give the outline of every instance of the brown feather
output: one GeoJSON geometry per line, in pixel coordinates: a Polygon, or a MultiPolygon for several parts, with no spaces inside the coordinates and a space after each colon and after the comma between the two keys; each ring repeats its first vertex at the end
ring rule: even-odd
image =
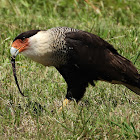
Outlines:
{"type": "Polygon", "coordinates": [[[73,51],[71,51],[71,57],[70,61],[74,62],[75,63],[82,69],[83,69],[86,74],[87,75],[94,80],[102,80],[114,83],[113,81],[117,81],[115,83],[124,85],[130,89],[138,94],[140,93],[140,86],[139,82],[140,77],[137,70],[133,64],[129,60],[118,54],[117,50],[113,48],[114,47],[99,37],[90,33],[81,31],[78,32],[68,33],[67,33],[66,37],[66,41],[68,46],[73,47],[73,51]]]}

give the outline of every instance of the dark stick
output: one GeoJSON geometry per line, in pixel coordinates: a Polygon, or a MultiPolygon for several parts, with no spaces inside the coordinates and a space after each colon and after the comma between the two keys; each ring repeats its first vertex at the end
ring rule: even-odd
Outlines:
{"type": "Polygon", "coordinates": [[[11,61],[13,72],[14,78],[19,91],[22,96],[26,97],[28,97],[24,95],[21,90],[19,86],[16,74],[15,61],[15,57],[13,57],[15,56],[11,57],[11,61]]]}

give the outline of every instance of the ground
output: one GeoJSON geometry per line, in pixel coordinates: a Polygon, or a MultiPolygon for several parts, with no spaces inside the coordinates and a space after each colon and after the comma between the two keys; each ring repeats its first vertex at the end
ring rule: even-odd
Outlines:
{"type": "Polygon", "coordinates": [[[117,49],[119,53],[133,62],[140,72],[140,60],[139,56],[140,52],[140,9],[139,11],[140,3],[138,0],[110,0],[104,1],[94,0],[96,1],[88,0],[83,1],[77,0],[70,0],[68,1],[62,0],[40,1],[16,0],[0,0],[0,125],[0,139],[76,139],[80,140],[93,139],[98,140],[102,139],[107,140],[130,139],[139,139],[140,135],[140,97],[123,86],[117,85],[113,85],[103,82],[97,82],[95,87],[90,86],[88,87],[85,95],[79,103],[78,105],[72,101],[68,107],[64,108],[62,112],[57,111],[66,95],[66,84],[63,78],[53,67],[47,68],[28,59],[21,55],[16,58],[17,74],[20,86],[22,90],[28,97],[25,98],[20,95],[15,83],[12,73],[12,68],[10,62],[10,48],[12,41],[19,33],[32,29],[40,29],[45,30],[53,27],[64,26],[72,27],[94,33],[109,42],[117,49]]]}

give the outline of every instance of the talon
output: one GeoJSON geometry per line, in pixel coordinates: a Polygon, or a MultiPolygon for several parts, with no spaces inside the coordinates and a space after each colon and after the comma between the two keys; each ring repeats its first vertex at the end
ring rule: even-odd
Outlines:
{"type": "Polygon", "coordinates": [[[63,102],[62,106],[59,108],[59,111],[61,111],[67,104],[71,102],[72,101],[66,98],[63,102]]]}

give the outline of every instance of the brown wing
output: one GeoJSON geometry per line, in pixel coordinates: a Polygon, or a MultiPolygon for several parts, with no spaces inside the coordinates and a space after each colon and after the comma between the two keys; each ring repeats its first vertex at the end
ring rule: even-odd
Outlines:
{"type": "Polygon", "coordinates": [[[81,31],[77,32],[66,33],[66,38],[67,46],[71,48],[72,48],[70,52],[71,52],[70,57],[71,55],[71,63],[74,63],[80,67],[78,68],[84,69],[85,73],[89,73],[88,75],[94,79],[94,80],[99,79],[111,82],[115,81],[129,84],[133,85],[137,84],[139,79],[139,75],[137,70],[131,62],[127,59],[118,54],[118,52],[113,48],[114,47],[99,37],[93,34],[87,32],[81,31]]]}

